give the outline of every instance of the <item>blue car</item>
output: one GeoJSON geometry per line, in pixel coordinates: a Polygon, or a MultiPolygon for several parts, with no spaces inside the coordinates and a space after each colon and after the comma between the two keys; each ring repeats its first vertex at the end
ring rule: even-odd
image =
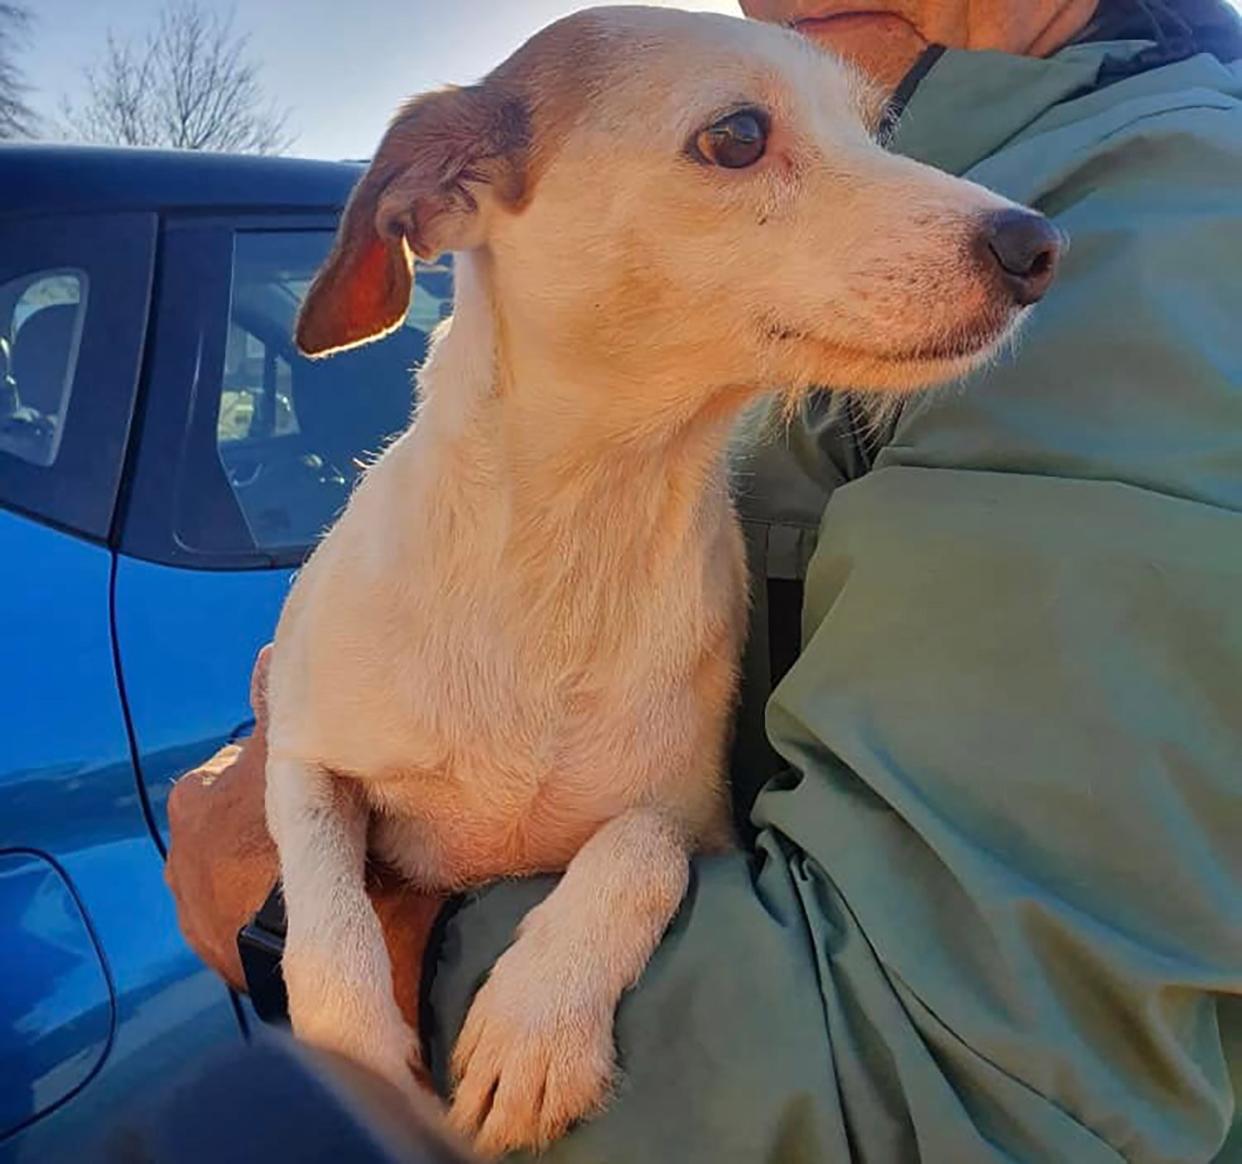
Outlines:
{"type": "Polygon", "coordinates": [[[411,369],[423,359],[429,334],[451,303],[451,271],[442,266],[422,270],[406,325],[378,344],[316,363],[299,357],[289,337],[299,303],[330,245],[340,210],[362,168],[349,163],[33,145],[0,147],[0,771],[0,1164],[58,1161],[85,1152],[118,1112],[211,1045],[242,1038],[253,1015],[184,946],[162,875],[167,790],[177,776],[250,728],[247,682],[254,653],[270,637],[293,570],[345,502],[361,464],[409,419],[411,369]]]}

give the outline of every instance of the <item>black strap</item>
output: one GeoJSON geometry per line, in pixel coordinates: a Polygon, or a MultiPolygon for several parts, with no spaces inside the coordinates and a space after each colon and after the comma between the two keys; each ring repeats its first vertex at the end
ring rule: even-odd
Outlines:
{"type": "Polygon", "coordinates": [[[260,1019],[267,1023],[283,1024],[288,1022],[288,999],[281,966],[287,924],[282,889],[278,881],[255,916],[237,935],[237,945],[251,1003],[260,1019]]]}
{"type": "Polygon", "coordinates": [[[773,690],[797,659],[801,651],[801,619],[804,591],[803,580],[768,578],[767,583],[770,681],[773,690]]]}

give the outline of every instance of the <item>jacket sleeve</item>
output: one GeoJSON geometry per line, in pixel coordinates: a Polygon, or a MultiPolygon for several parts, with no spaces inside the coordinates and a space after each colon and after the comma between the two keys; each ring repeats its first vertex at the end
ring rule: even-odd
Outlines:
{"type": "MultiPolygon", "coordinates": [[[[757,797],[754,848],[697,865],[689,898],[638,987],[622,1001],[616,1026],[624,1077],[611,1108],[551,1149],[550,1161],[583,1162],[917,1161],[1202,1162],[1242,1158],[1234,1122],[1242,1076],[1242,562],[1242,213],[1239,115],[1224,108],[1157,113],[1073,149],[1041,197],[1075,239],[1064,275],[1013,360],[963,392],[936,394],[908,410],[872,472],[832,494],[807,579],[803,654],[768,706],[768,734],[788,766],[757,797]]],[[[502,885],[469,899],[447,924],[430,992],[429,1031],[440,1068],[474,990],[546,882],[502,885]]]]}

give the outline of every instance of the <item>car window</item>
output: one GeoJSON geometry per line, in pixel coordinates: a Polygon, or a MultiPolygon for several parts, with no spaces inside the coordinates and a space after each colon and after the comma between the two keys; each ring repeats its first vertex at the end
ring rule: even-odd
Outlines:
{"type": "Polygon", "coordinates": [[[216,439],[220,445],[264,435],[279,436],[298,433],[298,427],[292,401],[292,372],[289,359],[274,346],[234,322],[229,327],[216,439]]]}
{"type": "Polygon", "coordinates": [[[114,529],[148,324],[158,221],[153,211],[129,211],[114,213],[7,215],[0,222],[0,506],[94,540],[106,540],[114,529]]]}
{"type": "Polygon", "coordinates": [[[48,467],[55,463],[76,371],[87,302],[87,275],[81,270],[52,270],[28,274],[0,286],[0,365],[3,369],[3,381],[0,385],[0,449],[33,465],[48,467]]]}
{"type": "Polygon", "coordinates": [[[239,232],[235,237],[227,333],[216,420],[216,451],[255,548],[263,550],[312,544],[340,511],[362,466],[408,423],[412,407],[412,372],[426,356],[429,334],[451,307],[451,270],[447,265],[419,266],[411,308],[401,328],[376,343],[313,361],[299,355],[291,339],[297,311],[333,240],[329,230],[239,232]]]}

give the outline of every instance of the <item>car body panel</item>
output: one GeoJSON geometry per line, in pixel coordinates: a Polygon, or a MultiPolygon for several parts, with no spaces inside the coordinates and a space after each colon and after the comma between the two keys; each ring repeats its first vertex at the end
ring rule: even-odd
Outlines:
{"type": "Polygon", "coordinates": [[[78,1090],[100,1066],[106,1054],[114,1025],[114,999],[99,949],[67,880],[46,856],[25,850],[0,851],[0,929],[4,930],[8,971],[0,1002],[0,1076],[6,1083],[0,1090],[0,1136],[17,1129],[78,1090]]]}
{"type": "Polygon", "coordinates": [[[278,569],[229,572],[189,570],[122,557],[118,560],[116,582],[116,634],[141,775],[153,819],[162,835],[166,830],[166,799],[173,780],[226,743],[248,733],[252,725],[248,680],[257,649],[270,640],[291,580],[291,571],[278,569]]]}
{"type": "MultiPolygon", "coordinates": [[[[59,1160],[68,1156],[94,1121],[86,1116],[97,1103],[110,1108],[134,1086],[148,1087],[195,1048],[240,1035],[236,1014],[226,987],[197,961],[180,936],[135,777],[125,713],[117,681],[111,629],[110,593],[113,558],[109,550],[15,514],[0,511],[0,559],[3,563],[0,635],[8,665],[0,678],[4,746],[0,768],[0,849],[34,852],[51,860],[101,952],[115,999],[115,1025],[106,1055],[100,1060],[98,1022],[85,1022],[78,1046],[61,1043],[59,1066],[33,1050],[64,1029],[64,1005],[36,1007],[20,1031],[0,1031],[8,1054],[32,1064],[20,1088],[63,1071],[63,1079],[27,1109],[25,1128],[0,1140],[0,1162],[59,1160]],[[60,1111],[73,1111],[73,1120],[58,1119],[60,1111]]],[[[6,1013],[16,1011],[17,962],[0,976],[6,1013]]],[[[84,1010],[98,1002],[98,981],[83,971],[84,1010]]],[[[18,958],[22,948],[5,933],[0,962],[18,958]]],[[[84,959],[82,936],[75,931],[67,950],[84,959]]],[[[111,1118],[99,1112],[100,1128],[111,1118]]]]}
{"type": "MultiPolygon", "coordinates": [[[[288,334],[313,254],[324,254],[362,164],[123,149],[1,143],[0,156],[0,339],[5,352],[0,419],[20,426],[23,380],[6,361],[27,321],[48,304],[18,310],[28,279],[84,271],[84,311],[58,411],[42,411],[59,445],[49,464],[0,443],[0,739],[0,1156],[0,1164],[87,1158],[101,1135],[200,1051],[244,1035],[252,1010],[199,962],[183,941],[163,874],[167,794],[173,780],[252,727],[247,684],[255,653],[272,635],[294,571],[347,496],[361,459],[409,420],[409,368],[424,357],[428,335],[452,299],[449,267],[421,271],[407,328],[350,358],[310,365],[294,352],[288,334]],[[281,400],[264,370],[274,357],[285,361],[298,425],[279,429],[245,419],[234,432],[225,399],[281,400]],[[239,328],[264,351],[259,396],[252,389],[250,364],[228,358],[239,328]],[[318,493],[302,499],[296,467],[308,463],[318,493]]],[[[35,353],[67,350],[39,340],[35,353]]]]}
{"type": "MultiPolygon", "coordinates": [[[[249,726],[247,679],[254,652],[271,634],[299,551],[237,562],[202,555],[163,566],[121,546],[136,509],[176,484],[176,474],[138,495],[134,467],[160,459],[180,464],[207,319],[227,308],[232,231],[245,225],[331,228],[362,168],[358,165],[151,151],[0,143],[0,285],[21,289],[28,273],[81,269],[86,275],[85,314],[55,460],[42,468],[0,448],[0,739],[0,1164],[86,1158],[119,1117],[204,1049],[244,1035],[246,1011],[185,945],[163,874],[164,799],[170,779],[249,726]],[[190,262],[177,264],[179,236],[190,262]],[[144,425],[151,413],[163,416],[163,426],[144,425]]],[[[14,315],[4,338],[10,346],[25,318],[14,315]]]]}

